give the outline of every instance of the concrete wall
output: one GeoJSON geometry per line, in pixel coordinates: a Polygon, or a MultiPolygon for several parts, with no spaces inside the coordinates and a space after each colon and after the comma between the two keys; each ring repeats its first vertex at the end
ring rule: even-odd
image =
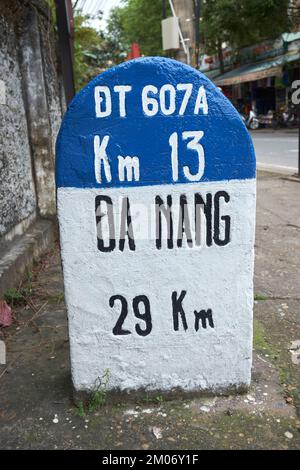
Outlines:
{"type": "Polygon", "coordinates": [[[25,108],[22,96],[22,80],[18,57],[18,44],[13,23],[0,16],[0,74],[2,85],[2,97],[0,107],[0,120],[1,124],[0,135],[0,198],[1,202],[0,209],[0,237],[5,234],[22,221],[35,213],[36,207],[36,197],[31,164],[31,157],[25,108]]]}
{"type": "Polygon", "coordinates": [[[23,233],[37,216],[48,217],[55,214],[54,151],[55,141],[62,117],[64,100],[61,94],[62,87],[58,71],[55,41],[50,13],[45,0],[1,0],[0,23],[0,179],[0,240],[10,240],[23,233]]]}

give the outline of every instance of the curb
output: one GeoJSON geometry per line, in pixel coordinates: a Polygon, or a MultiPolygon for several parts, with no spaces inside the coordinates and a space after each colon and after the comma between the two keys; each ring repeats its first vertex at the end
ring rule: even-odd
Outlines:
{"type": "Polygon", "coordinates": [[[257,170],[260,171],[267,171],[269,172],[282,174],[286,176],[293,176],[298,172],[298,168],[284,166],[278,165],[266,164],[257,162],[257,170]]]}
{"type": "Polygon", "coordinates": [[[12,241],[0,247],[0,299],[7,289],[17,286],[22,279],[26,270],[32,265],[33,261],[38,260],[40,256],[48,250],[54,244],[56,230],[54,222],[41,219],[32,224],[26,232],[21,236],[16,238],[12,241]]]}

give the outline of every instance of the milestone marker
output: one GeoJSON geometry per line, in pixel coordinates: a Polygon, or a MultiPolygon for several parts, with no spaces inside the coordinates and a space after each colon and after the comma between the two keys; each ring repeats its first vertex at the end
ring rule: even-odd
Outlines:
{"type": "Polygon", "coordinates": [[[253,270],[256,184],[255,177],[255,157],[251,139],[237,112],[226,98],[203,74],[179,62],[162,58],[146,58],[126,62],[96,77],[73,100],[63,121],[57,143],[56,174],[58,209],[66,301],[68,313],[73,383],[76,391],[93,391],[103,376],[109,372],[108,389],[118,391],[170,391],[179,389],[189,391],[240,389],[249,386],[251,376],[252,344],[253,270]]]}

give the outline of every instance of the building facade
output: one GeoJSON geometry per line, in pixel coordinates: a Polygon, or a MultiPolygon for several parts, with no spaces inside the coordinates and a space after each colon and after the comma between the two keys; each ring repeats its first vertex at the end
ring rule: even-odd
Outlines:
{"type": "Polygon", "coordinates": [[[237,53],[229,49],[224,50],[225,73],[221,75],[217,56],[203,58],[200,70],[209,76],[231,101],[239,111],[255,108],[259,114],[266,114],[270,111],[278,111],[290,103],[292,81],[300,78],[300,32],[283,33],[277,40],[270,40],[242,49],[237,53]]]}

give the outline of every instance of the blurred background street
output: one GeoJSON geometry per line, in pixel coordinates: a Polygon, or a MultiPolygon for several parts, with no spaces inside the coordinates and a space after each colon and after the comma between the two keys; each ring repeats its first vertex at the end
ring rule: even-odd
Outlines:
{"type": "Polygon", "coordinates": [[[258,167],[264,166],[266,170],[268,168],[275,171],[279,171],[283,170],[288,172],[292,172],[296,173],[298,165],[298,133],[290,130],[258,130],[251,133],[255,149],[258,167]]]}

